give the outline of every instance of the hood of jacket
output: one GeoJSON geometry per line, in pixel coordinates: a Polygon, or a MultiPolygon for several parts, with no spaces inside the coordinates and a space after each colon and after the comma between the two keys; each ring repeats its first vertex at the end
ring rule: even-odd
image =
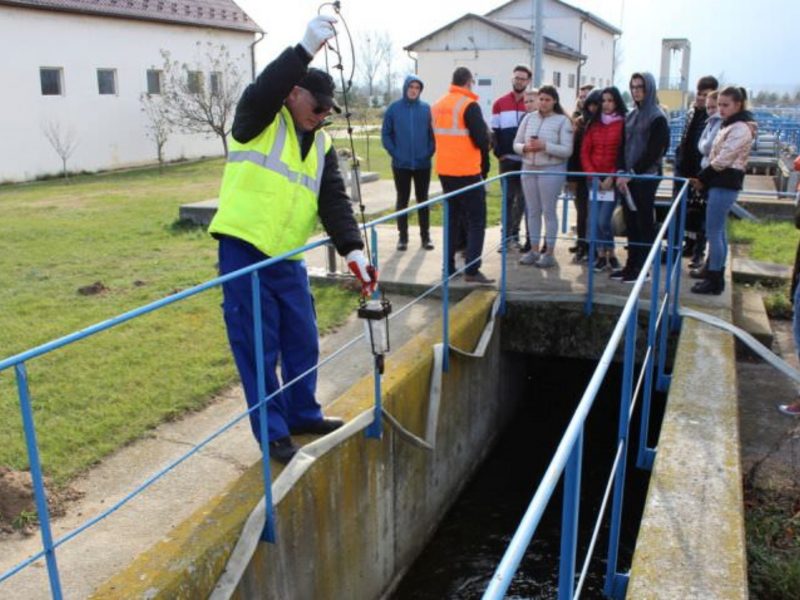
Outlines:
{"type": "Polygon", "coordinates": [[[635,104],[634,109],[626,115],[624,156],[626,169],[631,169],[645,151],[649,137],[649,132],[653,122],[657,119],[666,117],[658,102],[656,91],[656,84],[654,76],[648,72],[634,73],[631,77],[631,81],[636,78],[642,79],[644,83],[644,97],[641,102],[635,104]]]}
{"type": "Polygon", "coordinates": [[[415,75],[411,74],[405,78],[402,89],[402,96],[405,101],[410,102],[418,102],[420,98],[421,94],[424,89],[424,84],[420,78],[415,75]],[[413,82],[418,82],[420,85],[420,95],[414,100],[410,100],[407,96],[408,86],[413,82]]]}

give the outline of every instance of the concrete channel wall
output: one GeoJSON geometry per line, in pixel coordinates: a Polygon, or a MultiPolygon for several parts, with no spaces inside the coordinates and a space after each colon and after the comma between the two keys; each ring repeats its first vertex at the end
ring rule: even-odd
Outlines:
{"type": "MultiPolygon", "coordinates": [[[[321,454],[276,502],[278,544],[259,543],[235,577],[222,573],[248,516],[263,494],[256,465],[233,488],[176,529],[159,545],[139,557],[130,567],[98,589],[94,597],[167,598],[231,597],[238,598],[377,598],[387,593],[421,551],[440,520],[483,459],[514,410],[512,394],[504,394],[499,334],[496,329],[482,359],[451,354],[449,372],[443,375],[434,453],[411,444],[386,424],[382,440],[368,439],[360,430],[321,454]]],[[[440,321],[388,357],[383,389],[384,406],[406,429],[423,438],[426,432],[434,344],[441,340],[440,321]]],[[[488,320],[496,295],[495,291],[475,291],[451,310],[451,345],[469,352],[475,347],[488,320]]],[[[373,380],[367,376],[325,410],[352,420],[371,407],[373,400],[373,380]]],[[[279,474],[272,491],[280,486],[279,474]]]]}
{"type": "MultiPolygon", "coordinates": [[[[263,496],[259,465],[254,465],[239,482],[170,533],[160,544],[139,557],[131,566],[97,590],[96,598],[341,598],[380,598],[386,596],[423,548],[446,511],[513,414],[515,398],[502,356],[505,351],[571,358],[597,358],[606,343],[620,312],[619,298],[599,298],[592,318],[584,315],[580,297],[514,299],[502,321],[502,337],[497,327],[482,359],[451,354],[450,371],[443,376],[434,453],[415,446],[386,424],[380,442],[363,435],[364,413],[372,404],[373,378],[363,378],[328,408],[360,428],[318,454],[292,486],[284,485],[280,469],[273,472],[276,497],[278,544],[256,543],[260,524],[253,509],[263,496]],[[242,541],[250,537],[252,550],[242,550],[242,541]]],[[[628,598],[747,598],[739,453],[734,346],[730,335],[685,318],[675,357],[672,382],[628,587],[628,598]]],[[[385,406],[403,426],[420,437],[426,436],[434,344],[440,341],[441,323],[437,323],[389,356],[383,390],[385,406]]],[[[461,301],[451,313],[451,345],[469,351],[475,347],[489,316],[496,293],[480,290],[461,301]]],[[[639,340],[643,338],[646,316],[641,312],[639,340]]]]}

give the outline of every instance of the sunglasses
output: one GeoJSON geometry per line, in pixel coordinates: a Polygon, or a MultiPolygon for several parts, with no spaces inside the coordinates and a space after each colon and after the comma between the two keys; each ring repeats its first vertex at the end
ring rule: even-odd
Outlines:
{"type": "Polygon", "coordinates": [[[317,104],[312,110],[312,112],[316,115],[320,115],[328,113],[333,109],[330,107],[324,107],[317,104]]]}

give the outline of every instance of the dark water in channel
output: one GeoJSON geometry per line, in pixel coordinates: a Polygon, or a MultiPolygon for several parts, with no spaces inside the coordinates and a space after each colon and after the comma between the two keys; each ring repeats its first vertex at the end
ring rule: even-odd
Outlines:
{"type": "MultiPolygon", "coordinates": [[[[548,360],[522,355],[509,355],[518,378],[519,408],[508,428],[445,517],[427,546],[393,594],[392,600],[480,599],[485,590],[543,475],[596,365],[593,361],[565,360],[548,360]]],[[[621,367],[614,365],[610,371],[588,420],[584,438],[580,524],[576,571],[581,570],[614,456],[618,424],[621,367]]],[[[507,598],[557,598],[559,556],[560,552],[561,489],[559,484],[507,594],[507,598]]],[[[617,568],[622,572],[628,571],[650,474],[634,468],[635,452],[638,446],[638,406],[631,429],[620,557],[617,568]]],[[[601,598],[606,564],[610,502],[582,593],[581,598],[601,598]]],[[[663,407],[663,396],[654,394],[653,421],[660,424],[663,407]]]]}

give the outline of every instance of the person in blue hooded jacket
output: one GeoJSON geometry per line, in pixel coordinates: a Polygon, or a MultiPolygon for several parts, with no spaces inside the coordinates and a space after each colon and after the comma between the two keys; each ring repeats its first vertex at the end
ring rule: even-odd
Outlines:
{"type": "MultiPolygon", "coordinates": [[[[416,75],[408,75],[403,86],[403,97],[391,104],[385,112],[382,130],[382,144],[392,158],[393,177],[397,194],[396,207],[398,211],[407,208],[410,199],[411,183],[413,179],[416,202],[421,203],[428,199],[431,170],[431,159],[435,149],[430,106],[419,99],[424,85],[416,75]]],[[[434,248],[430,238],[429,221],[429,211],[427,207],[419,210],[418,215],[422,247],[428,251],[434,248]]],[[[406,215],[397,218],[399,236],[397,250],[406,251],[408,244],[408,220],[406,215]]]]}

